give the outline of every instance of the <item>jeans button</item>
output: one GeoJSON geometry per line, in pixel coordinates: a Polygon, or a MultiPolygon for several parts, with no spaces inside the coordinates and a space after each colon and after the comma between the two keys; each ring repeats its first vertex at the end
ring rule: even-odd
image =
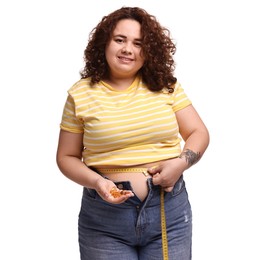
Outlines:
{"type": "Polygon", "coordinates": [[[117,187],[119,189],[123,189],[123,184],[118,184],[117,187]]]}

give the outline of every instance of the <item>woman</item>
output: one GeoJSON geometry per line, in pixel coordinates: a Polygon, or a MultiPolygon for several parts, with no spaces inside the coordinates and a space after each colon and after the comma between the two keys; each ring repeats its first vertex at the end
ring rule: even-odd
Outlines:
{"type": "Polygon", "coordinates": [[[85,66],[81,73],[81,79],[69,89],[62,119],[57,155],[57,163],[62,173],[70,179],[84,187],[81,208],[79,216],[79,239],[81,260],[96,259],[120,259],[130,260],[165,259],[184,260],[191,259],[192,214],[183,178],[183,172],[200,160],[209,143],[209,135],[207,129],[174,75],[174,62],[173,58],[176,48],[170,37],[168,30],[160,25],[155,17],[140,8],[132,7],[124,7],[104,17],[91,33],[85,52],[85,66]],[[181,151],[181,140],[185,142],[181,151]]]}

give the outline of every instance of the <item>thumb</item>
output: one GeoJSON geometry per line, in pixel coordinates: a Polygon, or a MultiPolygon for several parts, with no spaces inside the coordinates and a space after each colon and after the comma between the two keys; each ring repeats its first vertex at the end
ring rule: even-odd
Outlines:
{"type": "Polygon", "coordinates": [[[155,173],[152,177],[152,181],[154,185],[160,185],[161,181],[161,178],[159,173],[155,173]]]}
{"type": "Polygon", "coordinates": [[[147,170],[150,174],[151,175],[155,175],[155,174],[160,172],[161,171],[160,166],[156,165],[157,166],[154,166],[150,168],[147,170]]]}

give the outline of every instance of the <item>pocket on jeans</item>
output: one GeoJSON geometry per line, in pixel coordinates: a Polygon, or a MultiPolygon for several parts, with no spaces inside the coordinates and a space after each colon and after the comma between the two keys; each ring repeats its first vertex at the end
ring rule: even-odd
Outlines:
{"type": "Polygon", "coordinates": [[[85,187],[83,192],[84,194],[85,195],[90,198],[92,199],[96,199],[97,195],[97,194],[96,190],[87,188],[85,187]]]}
{"type": "Polygon", "coordinates": [[[173,191],[172,189],[171,195],[172,197],[176,196],[182,192],[184,189],[185,191],[185,184],[182,174],[179,179],[174,186],[173,191]]]}

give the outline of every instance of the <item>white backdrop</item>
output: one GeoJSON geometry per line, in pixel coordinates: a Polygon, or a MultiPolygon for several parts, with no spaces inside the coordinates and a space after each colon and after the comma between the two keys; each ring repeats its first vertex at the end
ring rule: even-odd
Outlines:
{"type": "Polygon", "coordinates": [[[274,244],[275,220],[274,201],[274,165],[275,129],[274,125],[275,49],[275,9],[270,0],[251,1],[237,0],[152,1],[92,0],[62,1],[54,0],[40,1],[28,0],[1,1],[0,8],[1,46],[0,51],[1,85],[1,132],[0,231],[1,246],[0,259],[23,259],[34,260],[65,259],[72,260],[79,259],[77,236],[77,221],[82,188],[64,177],[57,168],[55,158],[60,121],[67,90],[79,77],[79,71],[83,65],[82,59],[89,33],[103,16],[124,5],[142,7],[157,17],[161,24],[170,29],[177,46],[177,76],[208,127],[211,135],[211,143],[203,159],[184,174],[194,214],[193,260],[275,260],[274,244]]]}

